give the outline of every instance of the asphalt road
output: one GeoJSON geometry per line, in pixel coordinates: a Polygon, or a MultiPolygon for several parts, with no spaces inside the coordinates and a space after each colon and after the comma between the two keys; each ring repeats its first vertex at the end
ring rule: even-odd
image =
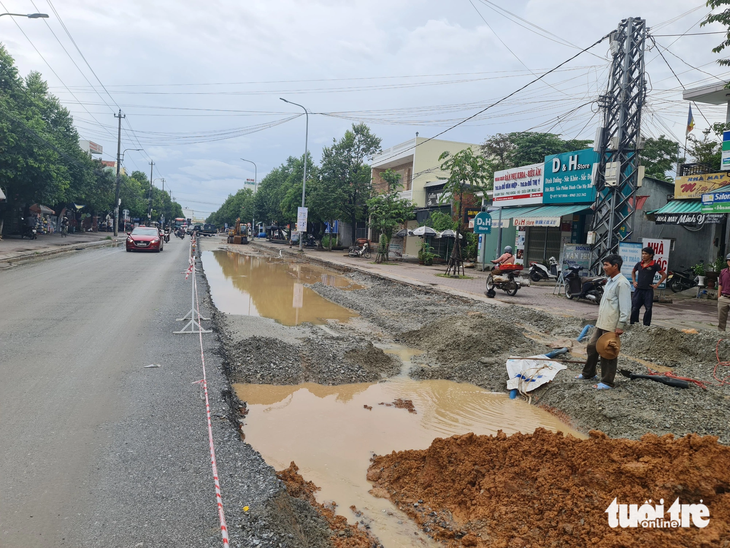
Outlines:
{"type": "MultiPolygon", "coordinates": [[[[198,335],[174,335],[183,323],[174,321],[191,309],[191,282],[184,279],[189,241],[173,238],[162,253],[125,253],[124,248],[108,248],[78,252],[0,272],[0,547],[221,546],[221,541],[208,448],[205,408],[199,385],[193,383],[202,378],[198,335]],[[149,364],[160,364],[160,368],[144,368],[149,364]]],[[[215,437],[231,437],[232,428],[222,417],[225,409],[219,392],[226,387],[216,360],[214,335],[204,335],[215,437]]]]}

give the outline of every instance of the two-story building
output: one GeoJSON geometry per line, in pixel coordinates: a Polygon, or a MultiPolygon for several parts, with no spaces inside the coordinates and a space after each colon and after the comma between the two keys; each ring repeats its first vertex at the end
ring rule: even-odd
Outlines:
{"type": "MultiPolygon", "coordinates": [[[[452,214],[450,202],[441,203],[440,198],[449,174],[441,170],[439,157],[445,151],[455,154],[471,146],[477,153],[480,146],[475,144],[419,137],[417,133],[415,138],[386,149],[380,154],[372,159],[371,168],[373,189],[376,193],[385,191],[385,183],[381,177],[382,173],[389,169],[400,174],[403,187],[399,197],[411,200],[416,207],[416,220],[409,222],[407,228],[412,229],[417,227],[428,219],[432,211],[442,211],[448,214],[452,214]]],[[[421,238],[410,236],[404,238],[402,252],[409,256],[415,256],[421,243],[421,238]]]]}

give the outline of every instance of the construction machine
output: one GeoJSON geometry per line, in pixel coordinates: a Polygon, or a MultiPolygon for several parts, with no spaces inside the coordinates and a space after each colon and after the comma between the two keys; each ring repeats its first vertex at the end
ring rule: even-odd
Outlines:
{"type": "Polygon", "coordinates": [[[228,233],[227,242],[233,244],[248,244],[248,226],[244,223],[241,222],[240,218],[238,218],[234,226],[230,229],[228,233]]]}

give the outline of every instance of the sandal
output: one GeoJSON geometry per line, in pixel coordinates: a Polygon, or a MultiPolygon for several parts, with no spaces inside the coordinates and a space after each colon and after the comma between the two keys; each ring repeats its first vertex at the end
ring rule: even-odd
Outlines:
{"type": "Polygon", "coordinates": [[[598,390],[609,390],[614,388],[602,382],[597,383],[599,384],[593,385],[593,389],[594,388],[598,390]]]}
{"type": "Polygon", "coordinates": [[[596,375],[592,376],[594,377],[587,378],[589,377],[584,377],[582,373],[576,376],[575,375],[575,379],[582,380],[598,380],[598,376],[596,375]]]}

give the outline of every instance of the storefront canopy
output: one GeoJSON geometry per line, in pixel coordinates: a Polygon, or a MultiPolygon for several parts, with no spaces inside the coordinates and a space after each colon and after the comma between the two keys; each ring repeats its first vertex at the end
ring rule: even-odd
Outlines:
{"type": "Polygon", "coordinates": [[[553,227],[559,227],[563,216],[590,210],[590,204],[579,204],[575,205],[548,205],[537,207],[523,213],[518,213],[513,216],[513,222],[515,226],[530,226],[553,227]]]}
{"type": "Polygon", "coordinates": [[[29,210],[36,213],[46,215],[55,215],[55,211],[48,207],[37,203],[30,206],[29,210]]]}
{"type": "Polygon", "coordinates": [[[661,208],[646,213],[654,215],[654,219],[657,224],[669,224],[682,225],[701,226],[705,224],[718,224],[723,221],[725,214],[710,213],[704,214],[701,211],[702,205],[700,200],[674,200],[669,202],[661,208]]]}

